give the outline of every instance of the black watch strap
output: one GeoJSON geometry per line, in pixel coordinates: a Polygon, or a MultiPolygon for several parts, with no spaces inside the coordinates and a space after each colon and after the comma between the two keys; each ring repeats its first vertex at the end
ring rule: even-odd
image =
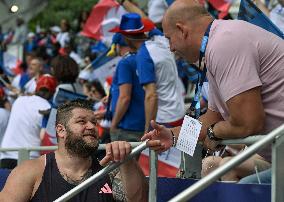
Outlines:
{"type": "Polygon", "coordinates": [[[207,135],[210,140],[218,141],[222,140],[222,139],[215,136],[213,129],[216,123],[213,124],[209,127],[207,129],[207,135]]]}

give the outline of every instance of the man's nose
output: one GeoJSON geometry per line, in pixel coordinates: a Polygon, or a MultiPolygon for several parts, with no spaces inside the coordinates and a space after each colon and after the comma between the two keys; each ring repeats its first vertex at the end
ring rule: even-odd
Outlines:
{"type": "Polygon", "coordinates": [[[96,123],[89,121],[87,123],[87,127],[88,129],[92,129],[96,127],[98,125],[96,123]]]}

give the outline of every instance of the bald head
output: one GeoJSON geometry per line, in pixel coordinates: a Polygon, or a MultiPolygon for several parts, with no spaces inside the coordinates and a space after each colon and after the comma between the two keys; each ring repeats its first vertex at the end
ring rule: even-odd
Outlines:
{"type": "Polygon", "coordinates": [[[176,0],[169,8],[165,14],[163,20],[163,28],[165,37],[169,39],[170,47],[171,51],[193,63],[197,61],[199,57],[199,51],[203,35],[208,26],[213,19],[203,6],[199,4],[196,0],[176,0]]]}
{"type": "Polygon", "coordinates": [[[185,23],[192,23],[201,18],[205,16],[206,17],[210,17],[210,15],[204,7],[196,0],[176,0],[169,8],[165,14],[164,16],[163,23],[168,23],[168,25],[173,26],[178,22],[185,23]]]}

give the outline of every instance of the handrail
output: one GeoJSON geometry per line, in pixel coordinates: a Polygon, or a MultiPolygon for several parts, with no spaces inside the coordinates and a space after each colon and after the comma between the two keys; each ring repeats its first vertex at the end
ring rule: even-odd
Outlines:
{"type": "Polygon", "coordinates": [[[221,167],[218,168],[211,173],[194,184],[173,198],[168,202],[181,202],[189,200],[201,191],[207,187],[222,176],[227,172],[247,159],[257,152],[259,149],[271,143],[280,135],[284,135],[284,124],[279,127],[275,129],[271,132],[258,141],[236,156],[226,163],[221,167]]]}
{"type": "Polygon", "coordinates": [[[238,139],[234,139],[222,140],[219,142],[220,144],[225,145],[240,144],[251,145],[265,137],[267,135],[254,135],[256,136],[251,136],[243,138],[238,139]]]}
{"type": "MultiPolygon", "coordinates": [[[[51,150],[55,150],[59,147],[55,146],[41,146],[37,147],[17,147],[5,148],[1,148],[0,146],[0,152],[15,151],[23,150],[34,151],[40,151],[51,150]]],[[[129,142],[133,148],[134,147],[135,147],[141,144],[141,142],[129,142]]],[[[104,150],[106,144],[99,144],[98,150],[104,150]]]]}
{"type": "Polygon", "coordinates": [[[121,165],[123,163],[134,157],[136,155],[142,151],[146,148],[147,148],[147,144],[146,146],[147,141],[144,141],[138,146],[133,149],[131,153],[127,156],[125,160],[121,162],[118,162],[112,163],[101,170],[83,182],[66,193],[54,201],[55,202],[62,202],[66,201],[70,199],[74,196],[80,192],[84,189],[88,187],[95,182],[99,180],[111,171],[115,169],[121,165]]]}

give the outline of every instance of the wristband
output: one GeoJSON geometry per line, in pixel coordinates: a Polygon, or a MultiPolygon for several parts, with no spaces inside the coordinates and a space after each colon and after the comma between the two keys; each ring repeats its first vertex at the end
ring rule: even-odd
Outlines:
{"type": "Polygon", "coordinates": [[[170,130],[172,135],[172,138],[173,142],[172,147],[175,147],[177,143],[177,141],[176,137],[173,132],[174,131],[170,130]]]}

